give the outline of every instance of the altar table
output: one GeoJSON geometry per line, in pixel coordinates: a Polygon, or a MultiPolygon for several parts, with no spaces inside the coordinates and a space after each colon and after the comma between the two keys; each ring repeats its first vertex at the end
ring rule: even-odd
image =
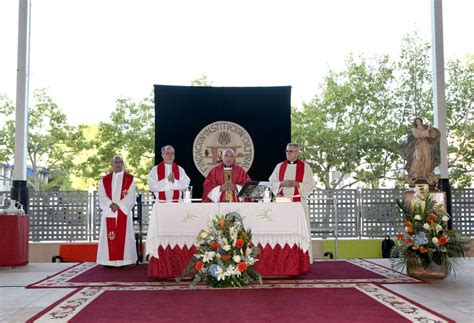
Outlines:
{"type": "Polygon", "coordinates": [[[29,261],[29,216],[23,215],[6,214],[4,215],[0,215],[0,267],[8,267],[26,265],[29,261]]]}
{"type": "Polygon", "coordinates": [[[242,216],[245,229],[251,229],[253,244],[258,246],[262,250],[255,267],[262,276],[267,277],[295,276],[308,273],[310,269],[310,231],[302,203],[155,203],[152,212],[149,224],[146,243],[146,254],[150,256],[148,272],[148,276],[160,278],[171,278],[179,276],[196,250],[194,246],[197,236],[201,229],[207,229],[209,220],[218,215],[224,215],[230,212],[237,212],[242,216]]]}

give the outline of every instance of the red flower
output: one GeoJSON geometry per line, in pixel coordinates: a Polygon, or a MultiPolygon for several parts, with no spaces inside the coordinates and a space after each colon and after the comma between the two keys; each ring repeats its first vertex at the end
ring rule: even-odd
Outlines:
{"type": "Polygon", "coordinates": [[[411,244],[413,241],[413,240],[414,239],[410,238],[406,240],[405,240],[404,244],[407,245],[411,244]]]}
{"type": "Polygon", "coordinates": [[[242,272],[246,270],[247,268],[247,267],[246,263],[242,261],[243,262],[240,262],[237,266],[238,271],[242,272]]]}
{"type": "Polygon", "coordinates": [[[404,234],[398,234],[397,236],[397,240],[402,240],[404,238],[404,234]]]}
{"type": "Polygon", "coordinates": [[[427,221],[435,222],[437,220],[437,216],[434,214],[429,214],[427,217],[427,221]]]}
{"type": "Polygon", "coordinates": [[[420,249],[421,254],[422,253],[426,253],[427,251],[427,249],[425,247],[421,246],[420,249]]]}
{"type": "Polygon", "coordinates": [[[441,236],[438,240],[438,244],[441,245],[441,246],[446,244],[447,242],[447,240],[446,236],[441,236]]]}
{"type": "Polygon", "coordinates": [[[235,245],[236,248],[240,248],[243,247],[245,242],[241,239],[237,239],[235,245]]]}
{"type": "Polygon", "coordinates": [[[222,255],[221,254],[221,259],[225,261],[225,260],[229,260],[231,258],[230,255],[224,255],[226,254],[222,255]]]}
{"type": "Polygon", "coordinates": [[[414,232],[413,227],[409,226],[408,227],[407,225],[406,230],[408,233],[413,233],[414,232]]]}
{"type": "Polygon", "coordinates": [[[200,261],[196,263],[194,267],[197,271],[200,271],[201,270],[203,266],[203,262],[200,261]]]}
{"type": "Polygon", "coordinates": [[[219,242],[214,241],[212,242],[211,242],[210,246],[212,249],[216,249],[220,247],[220,246],[219,242]]]}
{"type": "Polygon", "coordinates": [[[405,221],[405,225],[408,227],[412,227],[412,222],[410,221],[405,221]]]}

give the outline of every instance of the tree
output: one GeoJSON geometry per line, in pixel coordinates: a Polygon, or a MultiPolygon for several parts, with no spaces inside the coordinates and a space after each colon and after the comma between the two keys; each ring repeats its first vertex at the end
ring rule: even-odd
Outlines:
{"type": "Polygon", "coordinates": [[[448,142],[449,164],[448,164],[451,181],[455,186],[462,187],[469,187],[472,185],[474,176],[474,80],[474,65],[463,64],[459,59],[448,62],[447,67],[446,106],[447,105],[448,122],[447,126],[448,130],[448,142]]]}
{"type": "MultiPolygon", "coordinates": [[[[312,166],[315,174],[326,189],[333,188],[343,188],[358,182],[362,182],[374,188],[378,187],[380,180],[387,179],[402,181],[403,173],[399,166],[402,162],[399,153],[399,144],[410,131],[411,123],[417,115],[429,121],[433,120],[432,86],[430,44],[415,32],[403,38],[399,60],[392,61],[388,56],[378,56],[368,60],[361,56],[357,60],[349,56],[344,70],[339,72],[329,71],[313,100],[304,104],[301,110],[292,108],[292,139],[303,144],[302,155],[312,166]],[[342,186],[345,177],[350,177],[354,180],[342,186]],[[340,175],[334,177],[334,172],[340,175]]],[[[447,91],[449,158],[450,175],[453,183],[459,186],[468,186],[472,179],[472,162],[474,154],[473,128],[473,70],[457,61],[448,62],[448,76],[447,91]]]]}
{"type": "Polygon", "coordinates": [[[110,171],[110,164],[113,156],[119,154],[124,157],[126,169],[135,175],[138,188],[145,188],[147,181],[147,175],[154,164],[154,143],[155,131],[154,106],[152,96],[136,102],[129,98],[120,98],[116,100],[116,107],[110,118],[110,122],[100,122],[96,139],[91,142],[92,151],[88,159],[79,166],[82,176],[98,181],[100,175],[110,171]]]}
{"type": "MultiPolygon", "coordinates": [[[[73,162],[74,156],[84,148],[85,143],[81,127],[75,127],[68,124],[66,116],[48,94],[45,89],[34,90],[33,97],[34,105],[29,108],[27,152],[28,161],[35,175],[27,180],[30,186],[34,190],[53,188],[58,189],[65,189],[70,187],[68,175],[75,166],[73,162]],[[40,178],[42,172],[50,174],[49,183],[43,183],[40,178]]],[[[0,130],[0,160],[6,162],[12,160],[14,152],[14,129],[15,125],[14,114],[14,107],[4,95],[1,99],[0,108],[6,119],[4,125],[0,130]]]]}
{"type": "Polygon", "coordinates": [[[330,71],[324,80],[320,94],[316,96],[310,104],[304,104],[302,112],[293,108],[292,117],[292,139],[303,144],[302,156],[310,163],[315,173],[326,189],[339,187],[343,188],[360,181],[372,184],[377,188],[379,179],[384,177],[396,158],[396,143],[388,138],[396,138],[395,128],[386,117],[393,108],[390,85],[393,77],[393,65],[387,56],[378,57],[374,64],[369,65],[362,56],[358,62],[350,55],[346,63],[346,70],[338,73],[330,71]],[[349,175],[353,175],[354,181],[341,187],[342,180],[349,175]],[[330,178],[333,172],[340,173],[336,178],[330,178]]]}

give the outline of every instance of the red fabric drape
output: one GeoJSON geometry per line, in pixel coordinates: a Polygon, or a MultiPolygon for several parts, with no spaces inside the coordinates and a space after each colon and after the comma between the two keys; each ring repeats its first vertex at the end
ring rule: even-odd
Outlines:
{"type": "MultiPolygon", "coordinates": [[[[291,247],[287,245],[283,247],[278,245],[273,248],[268,243],[265,247],[259,246],[261,253],[258,257],[259,261],[254,266],[260,274],[265,277],[277,277],[296,276],[306,274],[310,272],[310,266],[308,252],[304,252],[296,246],[291,247]]],[[[195,247],[188,249],[185,245],[184,249],[177,246],[173,248],[168,246],[164,249],[161,245],[158,249],[159,260],[151,256],[149,263],[148,272],[148,277],[165,278],[174,278],[180,275],[196,251],[195,247]]]]}

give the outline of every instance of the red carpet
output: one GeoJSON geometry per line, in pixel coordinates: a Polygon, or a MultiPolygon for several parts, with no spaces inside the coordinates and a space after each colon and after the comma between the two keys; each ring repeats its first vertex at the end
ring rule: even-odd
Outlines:
{"type": "Polygon", "coordinates": [[[411,302],[384,288],[373,284],[355,284],[337,285],[307,284],[302,283],[294,285],[284,284],[265,284],[243,289],[209,289],[203,286],[196,290],[190,290],[179,286],[159,287],[146,286],[142,287],[98,287],[81,289],[49,307],[27,322],[58,320],[73,322],[209,322],[213,321],[240,322],[380,322],[408,322],[413,321],[438,322],[450,320],[425,308],[418,304],[411,302]]]}
{"type": "MultiPolygon", "coordinates": [[[[283,283],[291,283],[295,281],[314,284],[331,283],[345,284],[350,283],[381,283],[385,284],[398,283],[420,283],[421,281],[379,265],[360,259],[353,259],[349,260],[334,260],[316,261],[311,266],[311,272],[305,276],[288,278],[272,279],[264,279],[272,282],[283,283]]],[[[151,286],[175,284],[174,280],[159,280],[148,277],[147,272],[148,268],[147,264],[136,265],[132,265],[127,268],[119,268],[107,269],[94,263],[82,263],[39,282],[29,285],[28,288],[75,287],[110,286],[151,286]]]]}

